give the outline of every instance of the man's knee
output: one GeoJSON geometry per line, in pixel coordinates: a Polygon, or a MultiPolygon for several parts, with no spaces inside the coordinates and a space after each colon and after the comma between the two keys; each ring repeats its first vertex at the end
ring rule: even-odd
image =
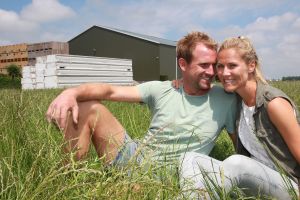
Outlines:
{"type": "Polygon", "coordinates": [[[79,109],[80,112],[89,111],[89,112],[91,111],[95,111],[103,109],[105,107],[98,101],[85,101],[87,102],[82,102],[78,103],[79,109]]]}
{"type": "Polygon", "coordinates": [[[79,120],[82,120],[93,119],[99,115],[100,113],[104,114],[103,113],[107,112],[107,110],[105,106],[98,101],[85,101],[87,102],[82,102],[78,103],[79,111],[79,120]]]}

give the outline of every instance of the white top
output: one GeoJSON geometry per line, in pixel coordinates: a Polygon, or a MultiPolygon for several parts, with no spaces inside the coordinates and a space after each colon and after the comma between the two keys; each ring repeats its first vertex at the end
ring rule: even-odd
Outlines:
{"type": "Polygon", "coordinates": [[[260,142],[254,133],[255,129],[253,114],[254,114],[255,106],[249,107],[243,102],[242,101],[242,106],[239,129],[239,136],[241,141],[243,145],[246,149],[251,155],[251,159],[252,158],[262,163],[275,170],[276,170],[276,166],[275,165],[260,142]]]}

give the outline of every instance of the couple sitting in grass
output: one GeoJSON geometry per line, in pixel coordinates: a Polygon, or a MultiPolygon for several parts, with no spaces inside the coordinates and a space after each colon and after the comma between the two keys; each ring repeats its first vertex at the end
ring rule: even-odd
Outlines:
{"type": "Polygon", "coordinates": [[[199,32],[192,32],[177,42],[177,61],[182,73],[182,81],[172,82],[153,81],[133,86],[114,86],[107,84],[86,84],[63,91],[50,105],[47,112],[47,119],[54,122],[63,130],[65,139],[68,143],[66,151],[76,151],[76,159],[82,159],[86,154],[92,141],[99,157],[104,157],[106,164],[125,165],[130,161],[141,163],[145,160],[150,160],[154,163],[170,165],[176,163],[178,167],[180,185],[185,191],[185,198],[191,199],[212,198],[217,194],[206,189],[212,184],[224,187],[228,191],[235,186],[241,188],[246,195],[265,195],[281,199],[288,199],[299,194],[298,189],[300,174],[300,116],[294,103],[281,91],[268,85],[261,74],[257,55],[249,40],[243,37],[233,38],[224,41],[218,51],[217,43],[206,34],[199,32]],[[101,100],[132,102],[143,102],[147,104],[152,114],[151,122],[145,138],[138,143],[131,138],[124,128],[105,106],[101,104],[101,100]],[[236,148],[237,154],[229,157],[223,161],[219,161],[208,156],[212,149],[216,139],[225,127],[236,148]],[[216,73],[223,86],[212,85],[216,73]]]}

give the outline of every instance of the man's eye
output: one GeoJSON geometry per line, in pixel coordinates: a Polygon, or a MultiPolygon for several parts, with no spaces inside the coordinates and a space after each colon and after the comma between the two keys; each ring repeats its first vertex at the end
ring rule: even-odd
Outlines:
{"type": "Polygon", "coordinates": [[[203,63],[198,65],[201,66],[199,67],[206,69],[208,68],[212,65],[214,68],[214,64],[207,63],[203,63]]]}

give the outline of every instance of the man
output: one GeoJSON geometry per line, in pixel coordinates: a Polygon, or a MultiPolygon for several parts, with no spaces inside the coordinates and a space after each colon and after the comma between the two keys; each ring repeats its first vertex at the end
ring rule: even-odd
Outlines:
{"type": "Polygon", "coordinates": [[[64,132],[65,138],[69,143],[69,151],[76,149],[76,158],[80,159],[87,153],[91,140],[100,158],[104,156],[106,163],[126,163],[136,153],[138,145],[130,139],[124,128],[114,116],[98,100],[104,100],[134,102],[143,102],[147,104],[152,114],[152,118],[150,126],[142,144],[151,159],[160,162],[170,162],[175,161],[187,151],[194,151],[208,155],[213,148],[215,140],[221,131],[225,127],[229,133],[234,133],[234,128],[236,101],[234,94],[225,93],[222,87],[211,85],[215,74],[214,69],[217,56],[217,43],[207,35],[200,32],[192,32],[179,41],[177,47],[177,57],[178,65],[182,71],[183,81],[183,87],[176,89],[172,86],[170,81],[161,82],[157,81],[148,82],[134,86],[114,86],[107,84],[84,84],[78,87],[68,89],[62,92],[50,105],[47,112],[48,121],[55,121],[64,132]],[[67,116],[68,111],[71,111],[72,116],[67,116]]]}

